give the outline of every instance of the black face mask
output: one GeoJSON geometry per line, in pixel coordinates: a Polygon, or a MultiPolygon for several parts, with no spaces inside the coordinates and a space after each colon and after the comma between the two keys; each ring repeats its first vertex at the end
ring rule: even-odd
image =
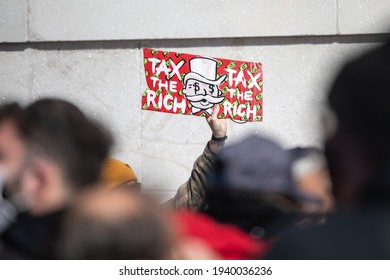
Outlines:
{"type": "Polygon", "coordinates": [[[16,219],[18,212],[16,208],[13,204],[12,201],[12,197],[10,197],[6,190],[7,189],[4,183],[2,182],[5,181],[1,179],[0,188],[0,234],[6,230],[16,219]]]}
{"type": "Polygon", "coordinates": [[[210,189],[212,188],[206,190],[206,202],[201,212],[211,217],[220,222],[234,225],[249,233],[256,228],[262,228],[264,231],[263,238],[271,238],[278,235],[288,227],[292,227],[298,218],[294,213],[286,213],[282,211],[271,202],[266,199],[263,195],[259,194],[223,189],[210,189]]]}
{"type": "Polygon", "coordinates": [[[18,213],[16,209],[12,203],[5,199],[4,199],[0,201],[0,234],[10,227],[12,223],[16,221],[16,218],[18,213]]]}
{"type": "Polygon", "coordinates": [[[16,220],[19,214],[25,212],[27,209],[21,194],[20,193],[12,194],[9,191],[10,188],[4,183],[5,180],[2,175],[0,178],[0,235],[11,226],[16,220]]]}

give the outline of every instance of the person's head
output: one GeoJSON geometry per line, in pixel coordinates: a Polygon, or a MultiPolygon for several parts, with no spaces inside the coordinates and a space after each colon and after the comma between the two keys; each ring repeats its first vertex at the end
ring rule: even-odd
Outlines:
{"type": "Polygon", "coordinates": [[[24,118],[29,129],[25,136],[26,141],[30,142],[30,147],[20,183],[22,191],[27,200],[28,206],[33,214],[44,214],[65,206],[71,199],[74,193],[83,188],[94,184],[98,181],[103,163],[109,152],[111,141],[109,134],[88,118],[74,105],[66,101],[54,99],[41,99],[28,106],[24,111],[24,118]]]}
{"type": "Polygon", "coordinates": [[[205,204],[202,211],[220,222],[233,224],[254,235],[264,235],[268,237],[274,235],[281,220],[290,217],[289,213],[296,213],[299,209],[301,200],[306,198],[293,183],[291,172],[291,160],[289,155],[283,148],[273,141],[263,137],[252,135],[238,143],[228,146],[216,156],[216,161],[210,175],[209,185],[206,189],[205,204]]]}
{"type": "Polygon", "coordinates": [[[26,156],[27,146],[23,136],[25,133],[27,128],[24,121],[23,110],[17,103],[13,103],[9,104],[3,105],[0,108],[0,169],[4,182],[8,186],[13,185],[17,177],[21,171],[22,166],[26,156]]]}
{"type": "Polygon", "coordinates": [[[286,150],[292,156],[292,173],[294,181],[299,189],[308,196],[313,198],[313,200],[303,203],[303,210],[308,213],[319,214],[329,212],[333,206],[333,197],[331,191],[331,186],[328,168],[324,154],[320,149],[313,147],[299,147],[286,150]]]}
{"type": "Polygon", "coordinates": [[[103,166],[102,171],[100,177],[100,181],[103,187],[110,189],[115,188],[125,188],[130,189],[136,192],[140,192],[141,188],[141,184],[137,182],[137,177],[135,173],[131,167],[127,164],[123,162],[113,158],[107,158],[103,166]]]}
{"type": "Polygon", "coordinates": [[[76,201],[68,215],[66,216],[58,243],[58,257],[62,259],[124,259],[128,260],[137,259],[164,259],[169,257],[171,245],[171,234],[155,206],[151,205],[139,196],[127,189],[116,188],[118,189],[106,190],[99,189],[88,192],[78,200],[76,201]]]}
{"type": "Polygon", "coordinates": [[[390,71],[390,43],[387,44],[349,63],[342,69],[333,86],[328,97],[329,110],[325,112],[324,117],[326,137],[325,150],[329,165],[333,186],[333,191],[338,206],[353,206],[359,204],[363,200],[390,200],[390,133],[389,129],[390,125],[390,97],[388,83],[390,71]]]}

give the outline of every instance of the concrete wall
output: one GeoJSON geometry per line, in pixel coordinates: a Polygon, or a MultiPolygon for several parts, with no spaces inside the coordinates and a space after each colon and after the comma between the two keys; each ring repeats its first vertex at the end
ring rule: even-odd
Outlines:
{"type": "Polygon", "coordinates": [[[373,1],[343,0],[252,0],[168,1],[136,0],[80,0],[0,0],[0,102],[17,100],[25,104],[43,96],[55,96],[73,101],[90,114],[110,127],[117,141],[112,155],[129,163],[149,190],[167,197],[171,196],[176,188],[188,178],[193,161],[201,152],[211,133],[203,118],[140,111],[140,97],[145,87],[142,59],[142,48],[147,47],[241,60],[258,61],[263,62],[264,78],[264,119],[262,123],[239,125],[229,122],[229,142],[236,141],[249,132],[262,133],[278,138],[284,146],[321,145],[321,127],[319,115],[323,108],[323,99],[329,86],[342,63],[385,41],[390,27],[390,1],[380,0],[373,1]]]}

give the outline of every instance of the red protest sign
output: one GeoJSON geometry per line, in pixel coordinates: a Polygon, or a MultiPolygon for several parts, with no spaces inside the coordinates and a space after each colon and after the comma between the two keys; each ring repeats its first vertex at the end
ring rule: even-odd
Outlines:
{"type": "Polygon", "coordinates": [[[147,87],[142,96],[142,109],[169,113],[202,116],[211,115],[213,107],[219,103],[222,107],[218,117],[231,119],[239,122],[254,121],[262,121],[263,76],[262,67],[260,63],[205,57],[189,54],[156,50],[146,48],[143,50],[144,56],[144,65],[147,87]]]}

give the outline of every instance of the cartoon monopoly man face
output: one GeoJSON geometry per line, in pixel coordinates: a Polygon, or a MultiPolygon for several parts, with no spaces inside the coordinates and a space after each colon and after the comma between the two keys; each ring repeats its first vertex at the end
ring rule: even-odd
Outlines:
{"type": "Polygon", "coordinates": [[[185,75],[183,82],[184,84],[183,93],[192,106],[192,113],[194,114],[203,110],[204,111],[211,115],[213,106],[222,102],[225,98],[222,93],[219,87],[224,81],[228,75],[224,75],[218,78],[216,77],[217,71],[217,61],[209,58],[194,58],[190,60],[190,72],[185,75]]]}

